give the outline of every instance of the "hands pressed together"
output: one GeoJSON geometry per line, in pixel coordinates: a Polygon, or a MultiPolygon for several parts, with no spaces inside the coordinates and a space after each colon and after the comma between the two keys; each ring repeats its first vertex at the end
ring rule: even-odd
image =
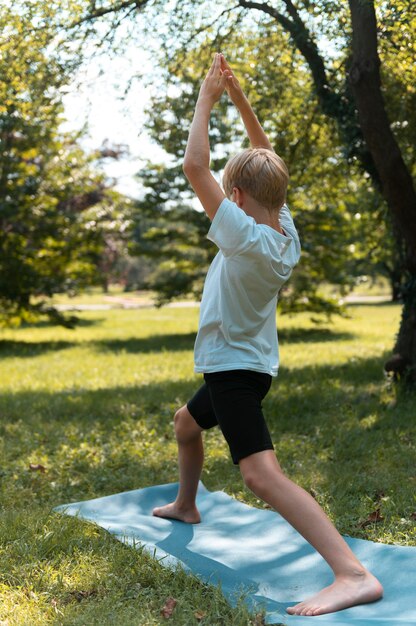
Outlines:
{"type": "Polygon", "coordinates": [[[212,109],[226,89],[231,100],[238,110],[246,130],[251,146],[265,148],[269,150],[274,150],[231,68],[221,53],[216,53],[214,59],[206,77],[201,86],[190,130],[184,158],[183,167],[185,174],[201,202],[209,218],[213,219],[225,195],[210,171],[210,155],[209,126],[212,109]]]}
{"type": "Polygon", "coordinates": [[[229,65],[221,53],[216,53],[212,64],[204,81],[201,86],[198,99],[201,100],[206,100],[213,106],[220,98],[225,89],[228,93],[230,98],[236,106],[243,100],[245,96],[237,79],[234,75],[229,65]]]}

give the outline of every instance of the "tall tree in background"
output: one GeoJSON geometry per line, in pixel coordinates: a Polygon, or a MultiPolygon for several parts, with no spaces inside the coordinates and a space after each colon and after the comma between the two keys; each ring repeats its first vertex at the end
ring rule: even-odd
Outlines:
{"type": "Polygon", "coordinates": [[[398,143],[391,129],[382,94],[380,74],[380,60],[377,47],[377,24],[373,1],[349,0],[352,22],[352,56],[349,71],[349,77],[357,108],[362,131],[375,164],[380,181],[382,193],[389,207],[398,239],[404,250],[403,259],[403,267],[406,277],[403,293],[404,304],[401,324],[393,355],[386,365],[386,369],[399,373],[406,373],[416,383],[416,193],[411,174],[405,163],[398,143]]]}
{"type": "Polygon", "coordinates": [[[105,177],[96,168],[97,155],[86,155],[78,144],[76,137],[60,132],[63,88],[67,85],[79,63],[78,58],[70,44],[59,44],[53,4],[16,2],[0,10],[0,30],[2,34],[0,49],[0,71],[2,78],[0,85],[0,321],[15,322],[42,313],[61,323],[69,322],[44,300],[58,292],[72,293],[81,287],[100,281],[99,264],[105,254],[108,228],[120,211],[114,207],[120,203],[115,194],[109,190],[105,177]]]}
{"type": "MultiPolygon", "coordinates": [[[[350,156],[357,158],[365,171],[369,174],[375,186],[379,188],[388,207],[398,243],[397,248],[405,248],[402,257],[404,280],[402,295],[404,304],[401,324],[393,355],[386,364],[387,369],[416,383],[416,193],[411,173],[391,128],[381,87],[380,68],[380,58],[378,54],[377,25],[374,2],[370,0],[349,0],[351,19],[351,55],[347,63],[347,78],[343,92],[334,90],[330,83],[324,60],[313,37],[292,0],[283,0],[287,15],[282,14],[269,4],[238,0],[241,6],[265,12],[288,31],[309,66],[322,109],[326,114],[336,120],[346,142],[350,147],[350,156]]],[[[410,4],[402,2],[401,11],[409,10],[409,17],[415,25],[415,13],[410,4]]],[[[412,40],[409,47],[415,47],[412,40]]]]}
{"type": "MultiPolygon", "coordinates": [[[[317,99],[324,114],[337,123],[344,146],[346,159],[358,162],[374,187],[380,191],[388,207],[398,249],[403,250],[401,272],[404,277],[402,292],[404,304],[402,319],[393,357],[386,365],[389,370],[411,382],[416,382],[416,206],[412,172],[415,163],[408,160],[409,152],[398,143],[392,131],[381,87],[379,50],[382,46],[377,40],[377,26],[374,0],[354,0],[349,2],[350,14],[346,14],[346,3],[321,0],[312,3],[307,0],[270,2],[256,2],[248,0],[238,0],[237,5],[227,4],[219,10],[211,1],[191,3],[186,0],[177,0],[169,19],[174,34],[164,52],[170,47],[174,55],[181,44],[197,38],[200,32],[210,23],[223,21],[228,38],[232,36],[239,21],[248,13],[262,14],[276,25],[276,38],[284,31],[289,33],[291,40],[303,57],[312,77],[317,99]],[[341,43],[337,57],[324,54],[319,41],[326,38],[341,43]],[[385,138],[385,142],[378,140],[377,136],[385,138]]],[[[382,26],[383,20],[390,21],[393,38],[388,30],[383,33],[392,43],[400,28],[409,35],[411,39],[398,48],[414,51],[415,9],[411,0],[398,0],[393,7],[381,1],[376,3],[382,26]]],[[[94,4],[88,3],[84,14],[76,24],[91,24],[94,19],[103,15],[117,14],[117,20],[149,6],[157,15],[164,2],[149,3],[125,0],[96,8],[94,4]]]]}

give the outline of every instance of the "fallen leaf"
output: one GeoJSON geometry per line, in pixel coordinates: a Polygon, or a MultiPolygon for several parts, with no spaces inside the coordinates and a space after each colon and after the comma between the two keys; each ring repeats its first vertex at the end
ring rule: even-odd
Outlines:
{"type": "Polygon", "coordinates": [[[205,617],[206,613],[202,611],[196,611],[194,614],[194,615],[198,622],[199,621],[200,621],[205,617]]]}
{"type": "MultiPolygon", "coordinates": [[[[57,614],[64,615],[64,614],[58,607],[58,601],[56,598],[52,598],[51,603],[52,606],[57,614]]],[[[0,625],[1,626],[1,622],[0,625]]]]}
{"type": "Polygon", "coordinates": [[[383,516],[381,515],[380,508],[377,508],[368,516],[366,520],[362,521],[359,525],[362,529],[363,528],[371,524],[380,522],[384,520],[383,516]]]}
{"type": "Polygon", "coordinates": [[[46,467],[40,464],[34,464],[30,463],[29,465],[29,469],[32,471],[39,471],[43,473],[47,472],[46,471],[46,467]]]}
{"type": "Polygon", "coordinates": [[[171,597],[168,597],[165,602],[165,604],[162,610],[161,611],[162,616],[167,619],[171,617],[174,610],[177,604],[177,600],[171,597]]]}

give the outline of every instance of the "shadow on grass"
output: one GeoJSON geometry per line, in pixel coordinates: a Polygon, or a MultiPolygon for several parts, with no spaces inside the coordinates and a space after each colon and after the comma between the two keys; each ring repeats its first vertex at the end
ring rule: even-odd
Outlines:
{"type": "Polygon", "coordinates": [[[342,332],[337,332],[325,327],[320,328],[285,328],[279,331],[279,341],[282,343],[293,343],[304,342],[306,343],[349,340],[355,337],[354,333],[342,332]]]}
{"type": "MultiPolygon", "coordinates": [[[[160,334],[142,338],[116,339],[112,339],[93,342],[97,345],[98,349],[110,350],[115,352],[122,351],[133,353],[149,353],[154,352],[169,351],[173,352],[180,351],[192,350],[195,342],[196,333],[193,332],[185,334],[160,334]]],[[[353,338],[354,334],[343,332],[345,333],[335,332],[328,328],[310,329],[294,328],[296,329],[285,329],[279,332],[279,337],[282,342],[292,343],[299,342],[320,342],[346,340],[353,338]]]]}
{"type": "MultiPolygon", "coordinates": [[[[46,319],[42,319],[32,323],[23,322],[19,328],[20,329],[49,328],[62,328],[62,326],[53,321],[46,319]]],[[[91,319],[83,318],[75,316],[76,318],[75,324],[73,329],[71,328],[70,330],[75,330],[79,327],[90,327],[98,325],[106,320],[103,318],[97,318],[91,319]]]]}
{"type": "Polygon", "coordinates": [[[123,351],[133,353],[146,353],[166,351],[174,352],[179,351],[193,350],[196,334],[195,332],[184,334],[160,334],[142,338],[131,338],[124,340],[120,339],[106,340],[95,342],[99,349],[114,351],[123,351]]]}
{"type": "MultiPolygon", "coordinates": [[[[63,392],[32,391],[28,390],[2,394],[0,401],[0,435],[4,434],[8,440],[4,464],[5,490],[15,493],[11,508],[22,506],[29,512],[35,505],[46,507],[177,480],[176,448],[172,430],[173,412],[193,394],[201,379],[192,379],[126,387],[118,386],[101,390],[70,390],[63,392]],[[48,468],[45,473],[28,471],[28,462],[44,462],[48,468]]],[[[282,370],[265,402],[265,411],[279,455],[281,447],[288,460],[294,451],[307,487],[314,486],[308,472],[320,474],[320,482],[316,490],[327,495],[335,519],[344,519],[347,511],[352,511],[342,530],[359,535],[357,500],[368,501],[368,513],[372,513],[373,499],[381,493],[403,489],[402,501],[412,506],[415,485],[408,480],[412,466],[414,475],[414,422],[410,399],[387,408],[382,401],[384,354],[377,358],[353,360],[333,366],[308,366],[282,370]],[[302,468],[303,455],[314,461],[302,468]],[[286,435],[292,449],[280,440],[286,435]]],[[[235,493],[243,489],[240,474],[227,456],[218,453],[218,439],[213,432],[206,437],[207,457],[203,481],[209,489],[235,493]]],[[[194,333],[183,335],[162,335],[139,340],[93,342],[98,348],[136,352],[192,349],[194,333]]],[[[102,550],[104,534],[94,537],[80,525],[66,539],[68,553],[72,559],[73,546],[88,553],[102,550]]],[[[33,356],[33,348],[43,351],[71,347],[71,342],[46,342],[39,344],[20,342],[4,342],[6,351],[18,346],[19,356],[33,356]]],[[[312,329],[310,342],[340,339],[324,329],[312,329]]],[[[103,557],[108,563],[107,571],[121,577],[122,568],[115,566],[113,553],[109,550],[103,557]]],[[[66,610],[66,624],[80,615],[75,604],[66,610]]],[[[61,523],[57,517],[56,525],[58,541],[55,552],[62,551],[59,534],[61,523]]],[[[31,538],[31,546],[39,545],[40,531],[31,538]]],[[[154,586],[158,586],[160,580],[155,577],[154,586]]],[[[401,513],[400,502],[395,507],[401,513]]],[[[126,548],[126,562],[130,550],[126,548]]],[[[149,601],[145,596],[138,601],[149,601]]]]}
{"type": "MultiPolygon", "coordinates": [[[[172,381],[150,384],[123,386],[94,390],[74,389],[58,392],[24,390],[10,392],[4,391],[0,397],[1,423],[23,420],[28,427],[41,431],[43,427],[64,430],[69,424],[81,426],[96,425],[110,429],[125,418],[143,421],[151,426],[157,434],[164,431],[167,421],[171,422],[174,411],[188,400],[202,382],[202,377],[195,377],[187,380],[172,381]]],[[[365,404],[379,402],[378,393],[367,390],[368,385],[383,385],[383,355],[378,358],[357,359],[352,362],[330,366],[308,366],[282,370],[272,387],[264,403],[267,416],[272,426],[288,431],[301,431],[315,425],[328,423],[328,411],[335,412],[340,408],[360,411],[365,404]]],[[[164,346],[163,337],[160,343],[132,343],[132,349],[142,349],[156,345],[164,346]]],[[[184,349],[194,334],[184,335],[184,349]]],[[[58,347],[64,348],[71,344],[57,341],[58,347]]]]}
{"type": "MultiPolygon", "coordinates": [[[[92,339],[82,344],[94,346],[99,350],[118,352],[136,353],[147,353],[168,351],[173,352],[193,350],[196,336],[195,332],[183,334],[159,334],[141,338],[97,340],[92,339]]],[[[49,340],[36,342],[30,341],[0,340],[0,355],[10,357],[29,357],[56,350],[60,350],[73,347],[81,344],[76,341],[49,340]]],[[[294,343],[303,342],[308,343],[347,340],[353,338],[354,334],[335,332],[327,328],[307,329],[296,328],[292,329],[285,329],[279,332],[280,343],[294,343]]],[[[81,320],[83,326],[98,324],[102,320],[81,320]]],[[[40,322],[37,327],[50,326],[50,324],[40,322]]]]}
{"type": "Polygon", "coordinates": [[[272,387],[265,401],[265,406],[269,413],[269,419],[280,428],[297,430],[313,428],[318,425],[325,426],[328,422],[328,415],[338,411],[342,415],[348,409],[359,414],[364,404],[369,401],[379,401],[380,388],[384,383],[383,364],[385,355],[381,354],[378,358],[356,358],[344,363],[333,365],[308,366],[288,369],[282,368],[277,379],[273,381],[272,387]],[[375,385],[378,389],[376,394],[368,389],[375,385]]]}
{"type": "MultiPolygon", "coordinates": [[[[69,390],[64,392],[26,391],[2,394],[0,401],[0,435],[7,437],[8,444],[4,464],[6,473],[16,474],[15,462],[22,464],[37,463],[42,456],[48,459],[48,473],[44,475],[22,471],[20,490],[28,489],[42,504],[76,501],[154,484],[173,482],[177,477],[177,456],[172,423],[175,410],[191,397],[202,380],[191,378],[187,380],[96,390],[69,390]]],[[[280,460],[289,473],[306,463],[306,467],[319,474],[319,488],[334,496],[333,514],[342,518],[354,497],[371,498],[373,494],[393,487],[397,480],[412,487],[403,470],[409,474],[414,463],[415,427],[411,398],[391,407],[384,404],[382,399],[383,377],[382,371],[383,355],[378,358],[362,359],[334,366],[302,367],[283,371],[264,402],[265,413],[280,460]]],[[[218,455],[219,436],[213,433],[207,436],[208,487],[212,489],[237,488],[241,481],[238,471],[234,472],[225,445],[218,455]]],[[[305,481],[313,480],[305,468],[305,481]]],[[[408,501],[412,502],[412,495],[406,492],[408,501]]]]}
{"type": "Polygon", "coordinates": [[[70,348],[77,344],[76,342],[62,341],[43,341],[39,342],[7,340],[0,340],[0,356],[3,357],[25,357],[24,358],[37,356],[46,352],[62,350],[65,349],[70,348]]]}

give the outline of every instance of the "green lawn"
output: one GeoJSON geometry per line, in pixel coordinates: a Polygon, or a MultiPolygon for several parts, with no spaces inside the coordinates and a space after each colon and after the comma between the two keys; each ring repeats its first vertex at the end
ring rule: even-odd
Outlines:
{"type": "MultiPolygon", "coordinates": [[[[231,611],[218,589],[207,587],[180,571],[172,572],[138,551],[124,546],[95,526],[51,513],[51,509],[58,504],[176,480],[176,447],[171,426],[174,410],[188,399],[201,380],[193,374],[192,349],[197,323],[198,309],[83,311],[80,326],[73,331],[44,324],[2,332],[0,336],[0,456],[1,460],[0,583],[0,624],[34,626],[48,624],[114,626],[166,624],[160,612],[169,595],[179,600],[171,624],[244,625],[254,623],[242,605],[231,611]],[[28,464],[41,464],[47,471],[31,471],[28,464]],[[198,610],[206,614],[199,623],[198,610]]],[[[282,369],[264,404],[279,460],[290,477],[312,492],[343,533],[383,542],[415,545],[416,430],[415,397],[398,393],[383,375],[382,362],[392,347],[400,316],[398,305],[350,306],[351,319],[336,319],[332,325],[313,326],[306,315],[281,318],[279,323],[282,369]],[[383,519],[375,523],[364,523],[378,508],[383,519]]],[[[244,487],[218,431],[206,434],[206,464],[202,480],[209,489],[222,490],[254,506],[262,506],[244,487]]]]}

